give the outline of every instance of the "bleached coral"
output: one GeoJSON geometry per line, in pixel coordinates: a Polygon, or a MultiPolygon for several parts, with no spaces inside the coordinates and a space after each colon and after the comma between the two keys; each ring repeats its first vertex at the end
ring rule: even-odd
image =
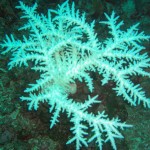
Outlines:
{"type": "Polygon", "coordinates": [[[145,107],[150,108],[150,99],[146,98],[145,94],[140,85],[136,85],[130,80],[130,76],[135,75],[147,76],[150,77],[150,73],[145,71],[144,69],[150,67],[150,59],[146,53],[140,53],[145,48],[139,44],[144,40],[149,40],[150,37],[145,35],[143,32],[138,32],[138,24],[132,26],[125,31],[120,29],[124,21],[118,22],[119,17],[113,12],[109,17],[106,13],[105,15],[108,20],[99,22],[105,24],[109,27],[110,37],[106,39],[103,43],[99,41],[95,32],[94,33],[95,22],[87,23],[85,17],[85,13],[80,13],[79,10],[75,10],[74,2],[70,7],[68,0],[61,5],[59,5],[57,10],[48,10],[48,15],[39,14],[36,12],[37,4],[35,4],[31,7],[26,6],[22,1],[17,8],[22,10],[24,14],[21,18],[27,19],[27,23],[18,30],[25,30],[29,31],[29,37],[23,36],[23,40],[16,40],[13,35],[6,35],[6,38],[0,46],[6,49],[1,54],[6,54],[7,52],[11,52],[12,56],[9,63],[9,70],[14,67],[23,65],[28,66],[28,62],[31,61],[35,64],[31,69],[40,72],[40,78],[33,84],[29,84],[29,87],[25,89],[25,92],[29,93],[29,97],[22,96],[20,100],[27,101],[29,110],[33,109],[37,110],[38,108],[39,102],[47,102],[50,107],[50,113],[53,113],[50,128],[52,128],[58,121],[59,116],[61,112],[66,112],[68,117],[74,126],[70,128],[74,136],[66,143],[69,144],[75,141],[76,145],[76,150],[79,150],[82,145],[87,146],[90,142],[95,141],[101,150],[104,142],[110,141],[113,149],[117,149],[115,142],[115,138],[123,138],[123,137],[119,130],[130,127],[132,126],[122,122],[117,118],[109,119],[105,112],[89,113],[87,109],[95,103],[99,103],[98,96],[90,97],[90,96],[83,102],[75,102],[73,99],[69,98],[70,88],[70,84],[75,84],[77,79],[82,82],[84,79],[91,93],[94,89],[93,80],[89,73],[89,71],[98,73],[103,76],[102,85],[106,84],[111,80],[115,82],[116,86],[114,89],[117,95],[122,95],[122,97],[132,105],[143,103],[145,107]],[[89,129],[92,132],[88,135],[89,129]]]}

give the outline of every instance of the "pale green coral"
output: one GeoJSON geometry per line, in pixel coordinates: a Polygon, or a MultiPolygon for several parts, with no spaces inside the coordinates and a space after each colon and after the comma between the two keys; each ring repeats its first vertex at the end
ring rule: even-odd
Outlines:
{"type": "Polygon", "coordinates": [[[117,149],[115,142],[115,138],[123,138],[123,136],[120,132],[119,129],[127,128],[132,126],[125,123],[121,123],[118,118],[109,119],[107,115],[103,112],[99,112],[96,114],[88,112],[88,108],[92,106],[95,103],[100,103],[96,96],[92,97],[88,96],[87,100],[83,102],[76,102],[69,97],[70,84],[75,84],[76,80],[83,81],[84,79],[91,93],[94,90],[93,80],[88,71],[95,72],[103,76],[102,85],[107,84],[109,80],[115,81],[116,85],[114,89],[117,95],[122,95],[122,97],[132,105],[143,103],[145,107],[150,108],[150,99],[146,98],[145,94],[140,85],[136,85],[130,80],[130,76],[135,75],[147,76],[150,77],[150,73],[143,69],[150,67],[150,59],[146,53],[140,53],[145,48],[139,44],[144,40],[149,40],[150,37],[145,35],[143,32],[138,32],[138,24],[132,26],[125,31],[120,29],[124,21],[118,22],[118,18],[113,11],[111,15],[104,14],[108,20],[99,22],[107,25],[110,31],[111,37],[107,38],[103,43],[99,41],[95,32],[94,33],[95,21],[88,23],[86,21],[85,14],[75,10],[74,2],[70,7],[68,1],[65,2],[61,5],[59,5],[57,10],[49,10],[47,17],[36,12],[37,4],[36,4],[31,7],[26,6],[22,1],[17,8],[22,10],[24,14],[21,18],[27,19],[27,23],[18,30],[28,30],[30,34],[28,38],[23,35],[23,40],[16,40],[13,35],[6,35],[6,38],[1,45],[5,50],[1,53],[4,54],[11,51],[12,55],[9,65],[9,70],[16,66],[28,65],[28,61],[33,61],[34,65],[31,69],[40,72],[40,79],[36,80],[36,83],[30,85],[25,90],[29,95],[26,97],[22,96],[21,100],[28,101],[29,110],[33,109],[37,110],[40,102],[47,102],[50,106],[50,113],[54,113],[51,119],[51,128],[57,123],[61,112],[66,112],[68,117],[74,126],[71,129],[73,136],[67,143],[68,144],[75,142],[77,150],[83,145],[87,147],[90,142],[95,141],[101,150],[104,142],[110,141],[113,149],[117,149]],[[91,129],[91,134],[87,134],[91,129]]]}

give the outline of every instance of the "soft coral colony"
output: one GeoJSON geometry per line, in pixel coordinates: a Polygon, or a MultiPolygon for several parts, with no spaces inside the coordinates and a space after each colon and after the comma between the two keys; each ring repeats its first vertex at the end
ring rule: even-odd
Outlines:
{"type": "Polygon", "coordinates": [[[75,142],[77,150],[84,146],[88,147],[88,143],[95,141],[99,148],[101,150],[104,143],[109,141],[114,149],[117,149],[115,142],[115,138],[123,138],[123,136],[119,130],[133,126],[120,121],[118,118],[109,119],[105,112],[89,113],[88,110],[93,104],[101,102],[97,99],[97,95],[93,97],[88,95],[86,100],[82,102],[77,102],[69,97],[71,86],[71,84],[75,84],[78,79],[81,83],[84,79],[91,93],[94,89],[93,80],[89,73],[90,72],[96,72],[103,77],[101,81],[102,85],[106,84],[111,80],[116,83],[116,87],[112,89],[116,92],[116,95],[120,95],[133,106],[137,104],[143,103],[144,107],[150,108],[150,99],[146,98],[144,91],[139,84],[135,84],[129,79],[133,75],[138,75],[150,77],[150,73],[145,71],[145,68],[150,67],[150,59],[146,53],[140,52],[145,48],[141,45],[141,41],[145,40],[149,40],[150,36],[138,31],[138,23],[124,31],[119,28],[123,25],[123,21],[119,22],[119,18],[113,11],[110,16],[105,14],[107,20],[99,22],[108,26],[110,36],[102,42],[100,42],[95,31],[94,33],[95,22],[87,23],[85,17],[85,13],[80,13],[79,10],[75,10],[74,2],[70,6],[68,0],[61,5],[58,5],[58,10],[49,9],[47,17],[36,12],[37,4],[35,4],[31,7],[26,6],[22,1],[17,8],[22,10],[24,14],[21,18],[24,18],[28,21],[18,30],[25,30],[29,31],[29,35],[27,38],[24,34],[22,40],[16,40],[13,35],[6,35],[6,39],[1,43],[1,47],[5,49],[1,54],[6,54],[7,52],[11,52],[12,56],[9,63],[9,70],[14,67],[23,65],[28,66],[28,62],[31,61],[35,64],[30,69],[40,72],[40,77],[34,84],[30,84],[24,91],[28,93],[28,97],[20,97],[22,101],[27,101],[29,110],[33,109],[37,110],[40,102],[48,102],[52,115],[50,127],[51,129],[58,121],[59,116],[61,112],[66,113],[69,120],[73,125],[70,130],[71,130],[73,135],[71,139],[68,140],[67,144],[75,142]]]}

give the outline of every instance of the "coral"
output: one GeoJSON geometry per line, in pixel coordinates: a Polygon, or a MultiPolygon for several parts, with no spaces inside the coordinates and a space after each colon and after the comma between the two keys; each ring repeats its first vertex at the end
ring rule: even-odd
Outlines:
{"type": "Polygon", "coordinates": [[[125,14],[125,16],[126,14],[128,18],[134,13],[136,12],[135,5],[135,4],[134,0],[128,0],[122,4],[122,9],[125,14]]]}
{"type": "Polygon", "coordinates": [[[36,12],[37,4],[35,4],[31,7],[26,6],[22,1],[17,8],[22,10],[24,14],[21,18],[27,19],[27,23],[22,26],[19,30],[25,30],[29,31],[29,36],[27,37],[23,34],[23,40],[16,40],[13,35],[6,35],[6,39],[0,44],[1,47],[5,49],[1,54],[6,54],[7,52],[11,52],[12,56],[8,64],[10,69],[17,66],[29,66],[32,70],[40,72],[40,78],[33,84],[29,84],[25,91],[29,95],[20,97],[21,101],[27,101],[29,110],[33,109],[37,110],[40,102],[47,102],[53,115],[50,121],[51,122],[50,127],[51,128],[57,123],[61,112],[66,113],[68,118],[72,124],[71,130],[73,134],[72,138],[68,140],[67,144],[74,142],[76,143],[76,150],[79,150],[83,145],[87,147],[90,142],[95,141],[99,148],[101,150],[104,142],[110,141],[113,149],[117,149],[115,142],[115,138],[123,138],[123,136],[118,129],[128,128],[133,126],[120,121],[118,118],[109,119],[105,112],[97,112],[97,114],[88,111],[89,107],[96,103],[100,103],[100,100],[97,100],[98,95],[91,97],[89,94],[87,100],[81,102],[77,102],[69,97],[70,93],[74,93],[76,90],[76,81],[79,80],[81,82],[85,81],[91,93],[92,93],[94,88],[93,84],[93,80],[89,72],[96,72],[104,78],[101,81],[101,85],[107,84],[110,80],[114,82],[116,87],[112,89],[116,92],[116,96],[123,96],[121,97],[135,107],[138,104],[143,103],[144,107],[150,108],[150,100],[146,97],[142,87],[138,84],[134,84],[130,78],[134,75],[146,76],[150,77],[150,73],[144,69],[150,67],[150,59],[147,54],[142,52],[145,47],[140,45],[142,40],[149,40],[150,36],[138,31],[138,24],[135,24],[125,31],[121,30],[121,26],[123,25],[123,21],[119,22],[119,18],[113,11],[110,16],[106,14],[105,15],[108,20],[99,22],[108,26],[110,35],[105,41],[101,42],[99,40],[96,33],[94,32],[95,22],[87,23],[85,17],[85,13],[80,13],[79,10],[75,10],[74,2],[70,7],[68,0],[61,5],[59,5],[57,10],[48,9],[48,15],[39,14],[36,12]],[[32,61],[34,65],[30,67],[29,62],[32,61]]]}

